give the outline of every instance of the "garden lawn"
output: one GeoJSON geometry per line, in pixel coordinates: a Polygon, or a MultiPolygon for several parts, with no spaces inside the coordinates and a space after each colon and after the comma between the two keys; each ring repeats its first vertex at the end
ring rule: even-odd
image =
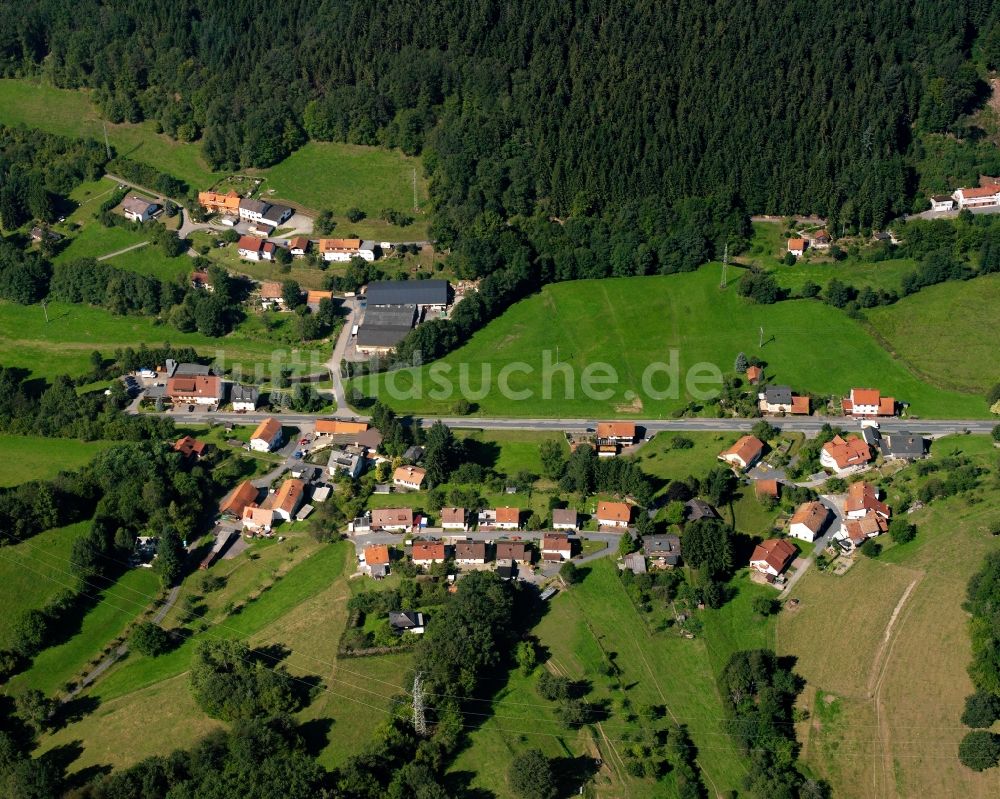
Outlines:
{"type": "Polygon", "coordinates": [[[35,436],[0,435],[0,452],[4,456],[0,461],[0,486],[11,486],[31,480],[51,478],[60,472],[76,469],[88,463],[98,452],[114,443],[104,441],[90,442],[73,439],[59,439],[35,436]]]}
{"type": "Polygon", "coordinates": [[[187,275],[192,271],[192,260],[186,253],[173,258],[168,258],[159,246],[149,244],[106,260],[106,263],[114,267],[157,278],[165,282],[173,282],[178,276],[187,275]]]}
{"type": "Polygon", "coordinates": [[[870,324],[891,350],[914,371],[935,384],[980,394],[1000,379],[998,356],[1000,352],[1000,274],[991,274],[964,281],[950,282],[928,287],[891,305],[866,311],[870,324]]]}
{"type": "Polygon", "coordinates": [[[0,649],[7,649],[11,642],[12,625],[19,613],[31,609],[39,609],[63,590],[72,582],[66,572],[74,540],[89,530],[90,522],[86,521],[64,527],[44,531],[20,543],[0,546],[0,604],[6,611],[0,615],[0,649]]]}
{"type": "Polygon", "coordinates": [[[702,477],[715,466],[721,463],[718,459],[718,454],[733,444],[738,437],[736,433],[720,432],[685,431],[676,433],[659,433],[649,442],[642,445],[635,455],[641,470],[656,479],[661,490],[665,489],[669,481],[687,478],[692,475],[702,477]],[[687,439],[694,444],[689,448],[679,448],[672,445],[675,438],[687,439]]]}
{"type": "Polygon", "coordinates": [[[502,431],[463,430],[455,427],[454,432],[458,439],[464,441],[470,456],[470,460],[484,467],[509,476],[514,476],[523,470],[535,475],[542,475],[542,468],[539,447],[543,441],[552,440],[560,443],[564,456],[568,456],[569,450],[564,434],[556,433],[512,430],[502,431]]]}
{"type": "Polygon", "coordinates": [[[780,286],[797,293],[806,282],[812,282],[824,289],[832,279],[837,279],[844,283],[852,285],[859,290],[865,286],[878,290],[883,289],[900,293],[903,276],[916,270],[916,261],[912,259],[895,259],[879,262],[869,262],[857,260],[849,260],[841,262],[811,263],[801,261],[793,266],[778,265],[772,270],[780,286]]]}
{"type": "MultiPolygon", "coordinates": [[[[858,323],[836,309],[817,301],[799,300],[761,306],[737,296],[734,278],[727,290],[718,288],[718,267],[710,264],[697,272],[665,276],[576,281],[547,285],[539,293],[519,302],[472,337],[466,345],[432,365],[355,379],[350,385],[363,395],[377,395],[400,412],[448,414],[458,398],[463,371],[470,399],[484,415],[573,418],[617,417],[663,418],[692,400],[690,379],[698,374],[731,373],[738,352],[764,359],[773,382],[790,384],[795,390],[844,396],[853,386],[872,386],[911,405],[911,411],[926,417],[983,417],[986,411],[982,398],[930,386],[887,352],[858,323]],[[583,395],[583,371],[595,364],[605,364],[597,375],[605,380],[592,386],[591,397],[583,395]],[[646,387],[642,378],[651,364],[676,362],[678,380],[668,372],[654,370],[646,387]],[[764,331],[764,347],[758,347],[761,327],[764,331]],[[562,367],[573,374],[568,382],[562,367]],[[557,357],[560,370],[551,368],[557,357]]],[[[718,383],[709,379],[702,390],[716,390],[718,383]]],[[[944,325],[930,324],[928,335],[944,325]]]]}
{"type": "MultiPolygon", "coordinates": [[[[80,304],[54,302],[47,305],[48,323],[40,305],[24,306],[0,302],[0,364],[26,368],[36,376],[49,378],[59,374],[77,375],[90,370],[89,356],[96,348],[108,358],[115,348],[136,347],[143,343],[156,347],[168,340],[173,345],[190,345],[196,347],[200,355],[224,358],[227,369],[239,362],[252,373],[254,365],[261,364],[269,368],[274,347],[268,341],[251,339],[235,332],[223,338],[213,339],[197,333],[181,333],[175,328],[140,316],[116,316],[109,311],[80,304]]],[[[283,350],[285,360],[288,364],[297,351],[283,350]]]]}

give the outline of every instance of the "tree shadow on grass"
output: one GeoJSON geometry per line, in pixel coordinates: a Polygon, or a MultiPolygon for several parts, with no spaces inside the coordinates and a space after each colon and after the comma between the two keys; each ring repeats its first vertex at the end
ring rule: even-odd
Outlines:
{"type": "Polygon", "coordinates": [[[467,771],[451,771],[444,776],[444,786],[450,796],[462,797],[460,799],[496,799],[496,794],[488,789],[477,787],[471,787],[470,783],[477,776],[475,772],[467,771]]]}
{"type": "Polygon", "coordinates": [[[319,718],[307,721],[299,725],[298,730],[307,753],[314,758],[318,757],[322,751],[329,743],[329,735],[335,721],[331,718],[319,718]]]}
{"type": "Polygon", "coordinates": [[[80,721],[86,716],[94,712],[101,704],[99,698],[89,696],[78,696],[60,705],[54,716],[53,723],[57,729],[80,721]]]}
{"type": "Polygon", "coordinates": [[[494,468],[499,459],[501,452],[501,448],[497,443],[490,441],[483,441],[472,438],[465,438],[464,444],[467,460],[475,463],[485,468],[494,468]]]}
{"type": "Polygon", "coordinates": [[[583,786],[594,777],[599,768],[598,761],[588,756],[578,756],[576,757],[560,757],[551,759],[550,763],[558,786],[559,796],[564,797],[578,794],[583,786]]]}

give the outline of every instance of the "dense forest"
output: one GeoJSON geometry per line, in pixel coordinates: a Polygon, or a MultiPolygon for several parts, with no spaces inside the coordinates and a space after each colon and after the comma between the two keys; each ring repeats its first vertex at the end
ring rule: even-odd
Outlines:
{"type": "Polygon", "coordinates": [[[762,213],[816,212],[848,223],[879,224],[906,207],[913,190],[916,134],[947,131],[982,99],[985,88],[972,57],[988,68],[1000,65],[1000,8],[988,0],[800,0],[747,4],[739,0],[651,2],[521,2],[430,0],[417,6],[393,0],[290,0],[286,3],[125,0],[32,0],[0,21],[0,71],[8,75],[42,73],[61,87],[90,87],[110,121],[155,120],[161,130],[182,140],[201,140],[205,157],[216,168],[275,164],[308,138],[397,146],[410,153],[424,151],[438,210],[437,238],[447,241],[479,219],[534,213],[616,215],[623,208],[709,195],[762,213]]]}

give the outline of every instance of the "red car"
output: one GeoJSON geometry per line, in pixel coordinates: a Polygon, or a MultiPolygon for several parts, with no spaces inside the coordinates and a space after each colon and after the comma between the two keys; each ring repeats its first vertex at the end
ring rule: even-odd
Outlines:
{"type": "Polygon", "coordinates": [[[309,443],[309,439],[307,438],[301,438],[298,443],[301,444],[305,444],[309,443]]]}

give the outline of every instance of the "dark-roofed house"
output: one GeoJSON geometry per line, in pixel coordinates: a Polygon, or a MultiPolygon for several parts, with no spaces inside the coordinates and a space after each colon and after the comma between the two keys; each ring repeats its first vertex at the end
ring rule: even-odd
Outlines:
{"type": "Polygon", "coordinates": [[[923,458],[926,454],[926,440],[921,436],[904,431],[897,431],[882,437],[879,443],[883,456],[888,460],[913,460],[923,458]]]}
{"type": "Polygon", "coordinates": [[[123,215],[129,220],[141,223],[152,219],[155,213],[160,207],[156,202],[133,195],[126,198],[122,204],[123,215]]]}
{"type": "Polygon", "coordinates": [[[552,528],[558,530],[576,530],[578,523],[578,515],[576,509],[570,508],[561,509],[556,507],[552,512],[552,528]]]}
{"type": "Polygon", "coordinates": [[[442,279],[435,280],[377,281],[370,283],[367,287],[365,293],[367,307],[380,306],[413,305],[422,308],[445,308],[448,304],[449,286],[447,281],[442,279]]]}
{"type": "Polygon", "coordinates": [[[672,568],[679,565],[681,553],[680,538],[675,535],[656,535],[645,537],[643,541],[643,551],[646,557],[650,559],[652,565],[659,568],[672,568]]]}
{"type": "Polygon", "coordinates": [[[718,519],[719,515],[716,509],[708,503],[698,498],[694,498],[685,503],[686,513],[686,521],[691,522],[706,518],[711,519],[718,519]]]}
{"type": "Polygon", "coordinates": [[[268,203],[260,200],[244,198],[239,201],[239,217],[250,222],[257,222],[262,221],[264,214],[269,207],[268,203]]]}
{"type": "Polygon", "coordinates": [[[762,412],[769,413],[809,414],[810,410],[809,396],[801,396],[793,394],[789,386],[767,386],[764,390],[758,393],[759,408],[762,412]]]}
{"type": "Polygon", "coordinates": [[[259,399],[259,390],[256,386],[234,383],[230,391],[230,398],[234,411],[252,412],[256,410],[259,399]]]}
{"type": "Polygon", "coordinates": [[[262,214],[261,221],[275,228],[292,216],[293,209],[287,206],[276,204],[269,204],[262,214]]]}
{"type": "Polygon", "coordinates": [[[532,551],[526,542],[502,541],[498,541],[496,545],[496,557],[498,561],[509,560],[523,565],[530,566],[532,559],[532,551]]]}
{"type": "Polygon", "coordinates": [[[424,629],[424,618],[423,613],[411,611],[389,612],[389,623],[394,632],[400,634],[407,632],[418,634],[423,633],[424,629]]]}
{"type": "Polygon", "coordinates": [[[481,565],[486,563],[486,543],[482,541],[464,541],[455,544],[455,562],[461,565],[481,565]]]}
{"type": "Polygon", "coordinates": [[[647,572],[645,558],[642,552],[633,552],[624,556],[622,560],[622,568],[632,571],[633,574],[643,574],[647,572]]]}

